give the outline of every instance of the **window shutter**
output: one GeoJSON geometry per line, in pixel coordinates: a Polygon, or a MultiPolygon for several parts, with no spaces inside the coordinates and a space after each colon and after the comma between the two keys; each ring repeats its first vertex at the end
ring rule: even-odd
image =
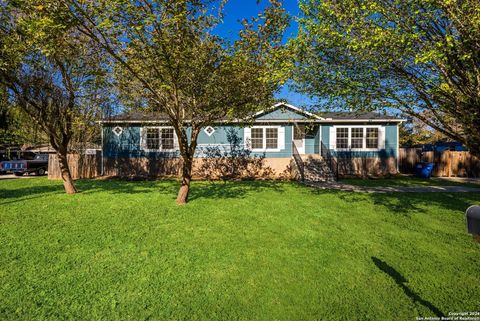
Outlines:
{"type": "Polygon", "coordinates": [[[378,131],[379,139],[378,148],[381,149],[385,149],[385,127],[383,126],[379,128],[379,133],[378,131]]]}
{"type": "Polygon", "coordinates": [[[244,148],[247,149],[251,149],[251,128],[249,127],[245,127],[244,130],[244,148]]]}
{"type": "Polygon", "coordinates": [[[278,129],[278,138],[277,136],[278,142],[278,148],[281,150],[285,149],[285,127],[281,127],[279,128],[278,129]]]}
{"type": "Polygon", "coordinates": [[[336,128],[332,126],[329,129],[329,149],[336,149],[336,128]]]}
{"type": "Polygon", "coordinates": [[[141,127],[140,130],[140,148],[144,150],[147,149],[146,138],[146,132],[147,132],[144,127],[141,127]]]}

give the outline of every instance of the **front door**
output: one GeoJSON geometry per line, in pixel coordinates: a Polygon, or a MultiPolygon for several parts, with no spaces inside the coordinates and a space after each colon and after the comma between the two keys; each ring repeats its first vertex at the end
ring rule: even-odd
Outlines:
{"type": "Polygon", "coordinates": [[[305,154],[305,125],[302,125],[294,124],[293,137],[293,142],[298,151],[299,154],[305,154]]]}

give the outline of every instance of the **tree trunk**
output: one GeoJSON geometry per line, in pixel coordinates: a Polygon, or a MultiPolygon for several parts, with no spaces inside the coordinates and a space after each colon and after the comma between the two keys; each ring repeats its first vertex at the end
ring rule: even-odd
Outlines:
{"type": "Polygon", "coordinates": [[[57,153],[59,160],[59,165],[63,182],[65,190],[67,194],[73,194],[77,193],[77,190],[75,186],[69,169],[67,157],[66,152],[65,154],[58,152],[57,153]]]}
{"type": "Polygon", "coordinates": [[[188,198],[192,173],[193,157],[184,157],[183,159],[182,170],[182,180],[180,188],[177,196],[176,203],[180,205],[184,205],[188,202],[188,198]]]}

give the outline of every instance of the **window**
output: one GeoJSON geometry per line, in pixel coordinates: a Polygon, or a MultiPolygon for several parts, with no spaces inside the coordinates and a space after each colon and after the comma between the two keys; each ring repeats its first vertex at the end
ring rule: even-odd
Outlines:
{"type": "Polygon", "coordinates": [[[158,150],[160,147],[159,135],[159,131],[158,128],[147,128],[146,137],[146,148],[150,150],[158,150]]]}
{"type": "Polygon", "coordinates": [[[337,128],[336,131],[336,148],[339,149],[347,149],[349,146],[348,141],[350,140],[348,139],[349,133],[349,128],[337,128]]]}
{"type": "Polygon", "coordinates": [[[252,150],[271,151],[276,151],[285,147],[281,147],[282,143],[279,139],[279,134],[280,136],[281,131],[280,127],[268,126],[264,127],[255,127],[251,128],[250,135],[250,140],[251,146],[250,146],[252,150]]]}
{"type": "Polygon", "coordinates": [[[251,133],[251,148],[254,149],[263,149],[263,132],[264,128],[252,128],[251,133]]]}
{"type": "Polygon", "coordinates": [[[380,141],[381,131],[382,130],[380,126],[372,127],[348,126],[350,127],[334,127],[336,134],[336,149],[368,150],[376,150],[384,147],[380,147],[383,143],[383,141],[380,141]]]}
{"type": "Polygon", "coordinates": [[[266,149],[277,149],[278,147],[278,128],[266,128],[266,149]]]}
{"type": "Polygon", "coordinates": [[[175,147],[175,134],[173,128],[165,128],[151,127],[149,128],[145,128],[144,138],[145,140],[143,145],[146,150],[173,150],[175,147]]]}
{"type": "Polygon", "coordinates": [[[162,128],[161,131],[161,148],[164,150],[169,150],[174,149],[174,129],[172,128],[162,128]]]}
{"type": "Polygon", "coordinates": [[[364,128],[351,128],[351,148],[354,149],[362,149],[363,147],[363,136],[364,128]]]}
{"type": "Polygon", "coordinates": [[[378,132],[378,128],[366,128],[366,148],[372,148],[377,149],[379,144],[378,143],[379,134],[378,132]]]}

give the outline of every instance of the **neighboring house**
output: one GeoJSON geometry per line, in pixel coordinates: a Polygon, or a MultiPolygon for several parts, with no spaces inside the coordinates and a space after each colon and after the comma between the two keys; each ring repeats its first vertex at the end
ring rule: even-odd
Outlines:
{"type": "MultiPolygon", "coordinates": [[[[377,176],[397,173],[398,141],[398,125],[404,120],[374,113],[337,112],[313,114],[288,104],[279,103],[267,110],[259,112],[248,122],[239,120],[218,122],[203,129],[198,137],[197,162],[205,157],[205,149],[210,146],[218,146],[228,151],[230,144],[227,138],[228,131],[234,131],[246,148],[251,150],[252,154],[265,157],[264,164],[270,167],[278,175],[295,171],[294,176],[302,177],[304,168],[306,178],[321,180],[330,177],[346,175],[377,176]]],[[[179,155],[177,137],[163,114],[126,113],[102,120],[102,166],[104,175],[121,176],[148,176],[177,175],[179,168],[179,155]]]]}

